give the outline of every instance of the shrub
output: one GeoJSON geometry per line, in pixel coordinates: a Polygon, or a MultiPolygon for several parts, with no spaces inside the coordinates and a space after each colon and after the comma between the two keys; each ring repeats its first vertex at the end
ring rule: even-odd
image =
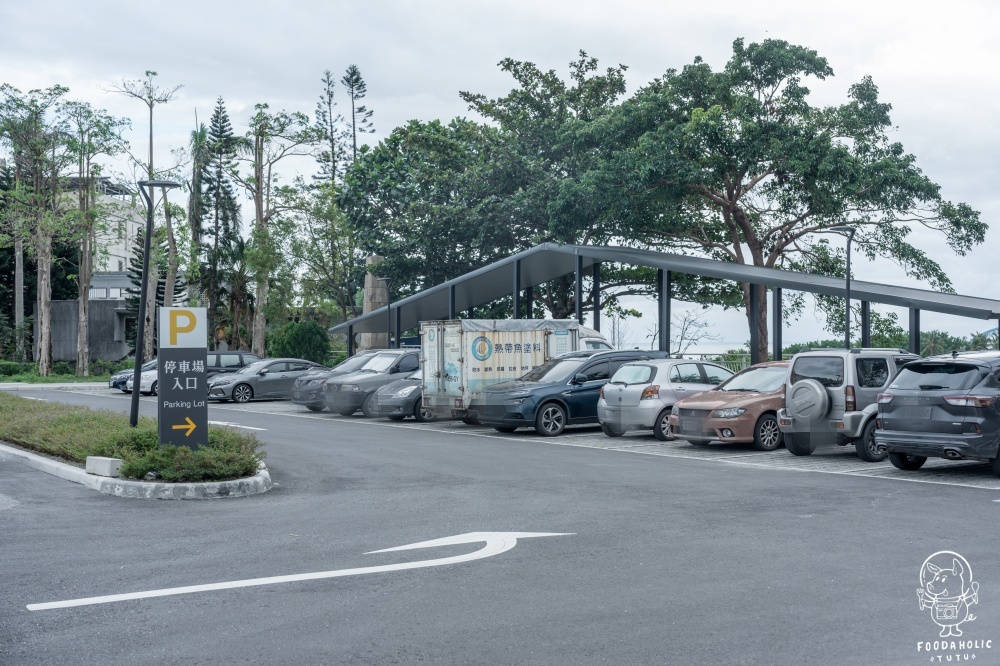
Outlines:
{"type": "Polygon", "coordinates": [[[75,370],[68,362],[62,361],[58,361],[54,363],[53,362],[51,374],[60,375],[71,375],[75,374],[75,370]]]}
{"type": "Polygon", "coordinates": [[[126,477],[142,478],[149,472],[155,472],[163,481],[174,482],[215,481],[253,476],[264,454],[259,448],[263,445],[254,435],[209,425],[209,445],[193,451],[185,447],[168,446],[158,447],[156,420],[148,417],[141,418],[137,428],[129,428],[128,415],[57,403],[43,403],[0,392],[0,440],[82,464],[89,455],[119,458],[123,460],[121,474],[126,477]]]}
{"type": "Polygon", "coordinates": [[[33,363],[27,362],[0,361],[0,376],[12,376],[30,373],[35,367],[33,363]]]}
{"type": "Polygon", "coordinates": [[[323,364],[327,362],[330,351],[330,337],[326,330],[315,321],[304,321],[300,322],[288,322],[274,334],[270,342],[270,355],[276,357],[285,357],[300,358],[323,364]]]}

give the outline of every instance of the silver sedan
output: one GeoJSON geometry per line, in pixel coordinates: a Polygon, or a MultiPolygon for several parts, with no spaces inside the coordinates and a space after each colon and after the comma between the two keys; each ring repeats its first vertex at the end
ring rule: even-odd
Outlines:
{"type": "Polygon", "coordinates": [[[323,367],[310,361],[299,359],[282,358],[261,360],[248,365],[236,372],[217,375],[210,378],[208,384],[208,398],[222,402],[232,400],[238,403],[245,403],[254,398],[287,399],[291,397],[293,385],[296,379],[311,370],[323,367]]]}

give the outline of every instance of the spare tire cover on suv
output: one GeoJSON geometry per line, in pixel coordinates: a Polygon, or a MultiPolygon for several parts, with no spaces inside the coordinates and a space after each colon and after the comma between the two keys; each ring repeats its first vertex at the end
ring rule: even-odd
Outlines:
{"type": "Polygon", "coordinates": [[[814,379],[803,379],[792,386],[788,393],[786,408],[791,417],[811,423],[816,423],[826,415],[830,406],[829,397],[824,386],[814,379]]]}

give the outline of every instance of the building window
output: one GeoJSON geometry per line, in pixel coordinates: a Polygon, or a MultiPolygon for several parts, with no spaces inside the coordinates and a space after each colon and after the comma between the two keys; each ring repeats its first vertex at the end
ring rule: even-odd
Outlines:
{"type": "Polygon", "coordinates": [[[123,273],[124,269],[124,262],[122,259],[118,259],[118,271],[123,273]]]}

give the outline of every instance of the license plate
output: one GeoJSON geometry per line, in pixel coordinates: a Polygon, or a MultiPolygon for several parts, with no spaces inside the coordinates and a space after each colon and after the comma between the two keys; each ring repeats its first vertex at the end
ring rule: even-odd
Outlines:
{"type": "Polygon", "coordinates": [[[300,391],[298,390],[293,390],[293,399],[300,399],[301,395],[300,391]]]}
{"type": "Polygon", "coordinates": [[[697,423],[690,421],[680,421],[680,431],[683,433],[688,433],[692,434],[701,432],[700,425],[697,423]]]}
{"type": "Polygon", "coordinates": [[[912,419],[927,420],[931,418],[932,407],[906,407],[903,412],[903,418],[912,419]]]}

